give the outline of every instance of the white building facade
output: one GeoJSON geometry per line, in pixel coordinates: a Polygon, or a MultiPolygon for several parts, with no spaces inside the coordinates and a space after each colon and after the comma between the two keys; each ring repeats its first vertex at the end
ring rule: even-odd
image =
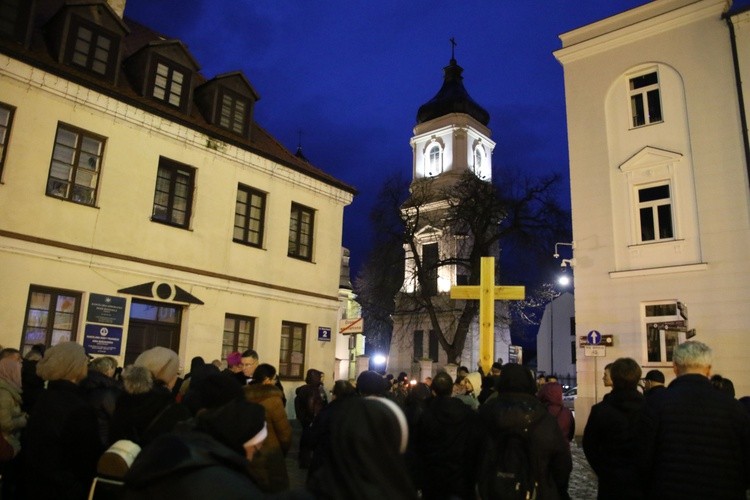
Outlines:
{"type": "Polygon", "coordinates": [[[250,347],[258,351],[261,361],[276,365],[290,392],[310,367],[334,375],[343,212],[356,191],[286,150],[251,119],[258,95],[241,72],[206,79],[180,40],[167,40],[121,17],[124,2],[72,4],[39,0],[9,10],[16,21],[0,34],[0,344],[27,351],[35,344],[53,345],[66,339],[82,343],[91,355],[109,354],[126,365],[145,349],[161,344],[178,352],[183,367],[196,355],[210,361],[250,347]]]}
{"type": "Polygon", "coordinates": [[[750,301],[750,214],[747,125],[750,72],[750,12],[730,12],[730,0],[656,0],[634,9],[561,35],[563,47],[554,54],[564,67],[567,110],[575,263],[575,313],[578,332],[583,335],[592,330],[613,336],[613,347],[606,347],[606,357],[584,357],[582,348],[577,355],[578,386],[577,413],[585,422],[591,406],[606,393],[601,380],[603,366],[619,357],[632,357],[647,370],[657,368],[672,380],[671,354],[675,345],[690,338],[707,343],[715,350],[713,371],[733,380],[739,396],[750,394],[747,306],[750,301]]]}

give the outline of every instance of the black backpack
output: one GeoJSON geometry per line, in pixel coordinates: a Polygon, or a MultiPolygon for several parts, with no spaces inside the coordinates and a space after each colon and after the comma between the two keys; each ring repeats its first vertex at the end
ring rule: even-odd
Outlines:
{"type": "Polygon", "coordinates": [[[538,483],[535,477],[529,451],[528,437],[530,432],[530,426],[522,429],[510,430],[504,432],[491,441],[495,449],[488,454],[489,462],[480,481],[480,495],[485,500],[536,500],[538,493],[538,483]]]}

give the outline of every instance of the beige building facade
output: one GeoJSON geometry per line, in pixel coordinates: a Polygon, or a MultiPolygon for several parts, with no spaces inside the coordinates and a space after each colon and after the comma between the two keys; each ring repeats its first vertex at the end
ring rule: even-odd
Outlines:
{"type": "Polygon", "coordinates": [[[750,301],[750,203],[748,176],[748,82],[750,78],[750,12],[732,12],[729,0],[655,0],[642,6],[561,35],[563,48],[554,53],[564,68],[569,144],[575,267],[575,316],[578,336],[594,330],[614,338],[604,357],[586,357],[580,347],[577,356],[578,387],[577,416],[585,422],[591,406],[602,399],[605,391],[601,378],[604,365],[619,357],[634,357],[646,370],[659,369],[672,380],[671,354],[675,345],[690,338],[710,344],[714,351],[714,372],[733,380],[738,396],[750,394],[747,306],[750,301]]]}
{"type": "Polygon", "coordinates": [[[82,343],[92,355],[110,354],[125,365],[145,349],[159,344],[177,351],[185,368],[196,355],[212,361],[234,350],[257,349],[261,361],[277,366],[290,391],[310,367],[333,375],[339,314],[338,296],[344,207],[351,203],[355,190],[285,149],[251,118],[258,94],[242,73],[228,73],[207,79],[180,40],[167,40],[128,20],[104,1],[69,5],[41,0],[15,10],[15,27],[0,34],[0,344],[28,351],[34,344],[52,345],[67,339],[82,343]]]}

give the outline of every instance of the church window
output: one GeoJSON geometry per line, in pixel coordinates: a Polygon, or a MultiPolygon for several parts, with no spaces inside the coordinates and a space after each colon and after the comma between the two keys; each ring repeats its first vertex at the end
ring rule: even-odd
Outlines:
{"type": "Polygon", "coordinates": [[[415,330],[413,336],[413,357],[415,360],[419,360],[423,358],[424,354],[423,349],[423,337],[424,333],[423,330],[415,330]]]}
{"type": "Polygon", "coordinates": [[[421,284],[423,292],[425,296],[433,296],[437,294],[438,288],[438,243],[423,244],[422,251],[422,277],[421,284]]]}
{"type": "Polygon", "coordinates": [[[436,176],[442,172],[442,155],[441,148],[437,145],[433,145],[429,150],[428,160],[427,175],[429,177],[436,176]]]}
{"type": "Polygon", "coordinates": [[[662,112],[660,98],[660,89],[657,71],[653,71],[629,79],[629,87],[630,105],[632,121],[632,127],[634,128],[662,121],[662,112]]]}
{"type": "Polygon", "coordinates": [[[474,152],[474,171],[477,175],[481,172],[482,164],[482,152],[481,147],[477,147],[474,152]]]}

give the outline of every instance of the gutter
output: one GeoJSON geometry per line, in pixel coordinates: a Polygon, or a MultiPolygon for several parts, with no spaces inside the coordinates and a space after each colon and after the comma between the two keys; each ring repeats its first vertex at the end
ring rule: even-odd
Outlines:
{"type": "Polygon", "coordinates": [[[750,182],[750,137],[748,131],[748,120],[745,110],[744,99],[737,46],[736,34],[730,15],[725,14],[724,17],[727,23],[729,30],[736,85],[740,115],[742,135],[744,144],[745,159],[749,182],[750,182]]]}

